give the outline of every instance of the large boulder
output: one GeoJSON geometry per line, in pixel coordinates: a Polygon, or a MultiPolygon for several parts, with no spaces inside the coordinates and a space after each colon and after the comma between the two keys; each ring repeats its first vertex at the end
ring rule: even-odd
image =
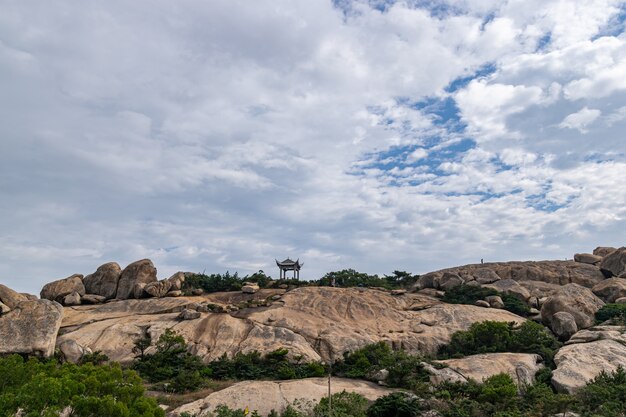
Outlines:
{"type": "Polygon", "coordinates": [[[595,313],[605,304],[602,300],[593,294],[591,290],[576,284],[569,284],[562,287],[547,299],[543,304],[541,310],[541,316],[544,323],[553,329],[553,316],[559,312],[569,312],[574,318],[578,329],[582,329],[590,327],[595,323],[595,313]]]}
{"type": "Polygon", "coordinates": [[[14,353],[49,357],[53,355],[57,336],[63,318],[63,306],[53,301],[43,300],[23,301],[9,312],[0,316],[0,355],[14,353]]]}
{"type": "Polygon", "coordinates": [[[157,270],[149,259],[144,259],[132,263],[125,268],[121,273],[115,298],[120,299],[134,298],[134,291],[137,284],[146,284],[157,281],[157,270]]]}
{"type": "Polygon", "coordinates": [[[442,360],[437,362],[446,366],[445,371],[439,370],[427,369],[431,374],[431,382],[437,384],[443,382],[467,381],[471,379],[478,382],[482,382],[486,379],[496,374],[505,373],[511,376],[516,383],[520,386],[532,384],[536,373],[544,367],[541,357],[535,354],[517,353],[489,353],[468,356],[463,358],[457,359],[442,360]],[[457,379],[454,374],[461,375],[462,379],[457,379]]]}
{"type": "Polygon", "coordinates": [[[529,291],[517,282],[511,279],[502,279],[489,284],[482,285],[485,288],[491,288],[497,290],[498,292],[515,296],[523,301],[529,299],[531,295],[529,291]]]}
{"type": "Polygon", "coordinates": [[[88,348],[86,348],[80,345],[73,340],[65,340],[58,344],[58,348],[62,355],[64,360],[68,362],[76,364],[80,362],[83,357],[87,354],[91,354],[93,352],[88,348]]]}
{"type": "MultiPolygon", "coordinates": [[[[222,390],[215,392],[204,398],[182,406],[174,410],[171,415],[178,416],[185,412],[200,417],[212,415],[218,405],[222,404],[234,409],[248,407],[250,411],[257,410],[259,414],[263,416],[267,415],[273,410],[282,414],[289,405],[298,405],[307,416],[314,405],[328,394],[328,380],[324,378],[309,378],[309,379],[286,381],[248,381],[240,382],[222,390]]],[[[380,397],[391,393],[395,391],[369,382],[350,379],[333,378],[331,388],[332,394],[344,391],[359,393],[372,402],[380,397]]]]}
{"type": "Polygon", "coordinates": [[[602,261],[603,257],[597,255],[585,253],[578,253],[574,255],[574,261],[587,264],[596,265],[600,263],[602,261]]]}
{"type": "Polygon", "coordinates": [[[603,371],[609,373],[616,370],[618,366],[626,367],[626,347],[623,339],[622,331],[593,332],[585,331],[585,337],[577,337],[582,331],[573,336],[569,343],[557,352],[554,359],[557,369],[553,371],[552,384],[559,392],[574,394],[597,376],[603,371]],[[580,339],[581,343],[571,343],[576,341],[580,339]],[[615,332],[615,339],[611,336],[615,332]],[[599,333],[594,335],[591,333],[599,333]]]}
{"type": "Polygon", "coordinates": [[[621,247],[604,257],[601,262],[599,266],[601,270],[610,272],[614,276],[619,276],[626,271],[626,247],[621,247]]]}
{"type": "Polygon", "coordinates": [[[612,247],[597,247],[597,248],[593,250],[593,255],[604,257],[610,254],[616,250],[616,248],[612,247]]]}
{"type": "Polygon", "coordinates": [[[162,281],[151,282],[145,285],[143,289],[144,292],[153,297],[162,297],[166,295],[170,290],[172,286],[172,282],[168,280],[160,280],[162,281]]]}
{"type": "Polygon", "coordinates": [[[622,297],[626,297],[626,279],[622,278],[610,278],[595,285],[592,289],[593,293],[602,299],[605,303],[614,303],[617,299],[622,297]]]}
{"type": "Polygon", "coordinates": [[[84,284],[83,283],[83,275],[79,274],[75,274],[70,277],[51,282],[45,285],[40,292],[40,298],[55,301],[62,303],[65,297],[70,294],[76,292],[81,296],[86,293],[84,284]]]}
{"type": "Polygon", "coordinates": [[[174,274],[169,278],[166,280],[171,283],[171,286],[170,291],[175,291],[182,290],[182,287],[185,280],[185,273],[179,271],[174,274]]]}
{"type": "Polygon", "coordinates": [[[445,272],[438,281],[437,289],[438,288],[444,291],[448,291],[454,288],[463,284],[464,280],[457,274],[449,272],[445,272]]]}
{"type": "Polygon", "coordinates": [[[572,336],[578,331],[577,325],[575,319],[573,315],[565,311],[561,311],[553,315],[551,322],[552,326],[552,330],[557,337],[562,341],[567,340],[572,336]]]}
{"type": "Polygon", "coordinates": [[[89,294],[93,294],[105,297],[107,299],[115,298],[120,277],[122,271],[120,266],[115,262],[109,262],[98,267],[95,273],[86,276],[83,281],[85,286],[86,292],[89,294]]]}
{"type": "Polygon", "coordinates": [[[15,291],[4,285],[0,284],[0,302],[1,302],[11,309],[16,307],[20,302],[28,300],[26,296],[15,291]]]}

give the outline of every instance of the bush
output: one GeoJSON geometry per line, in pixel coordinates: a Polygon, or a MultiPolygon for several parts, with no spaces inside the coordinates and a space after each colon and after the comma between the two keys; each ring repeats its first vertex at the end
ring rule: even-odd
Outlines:
{"type": "Polygon", "coordinates": [[[397,392],[379,398],[371,405],[367,411],[367,417],[415,417],[420,415],[420,407],[417,397],[403,392],[397,392]]]}
{"type": "Polygon", "coordinates": [[[407,272],[403,271],[394,271],[392,275],[388,276],[386,275],[382,278],[377,275],[371,275],[359,272],[353,269],[343,269],[345,270],[329,272],[316,282],[318,286],[329,286],[334,282],[334,286],[343,288],[350,287],[380,287],[390,289],[406,287],[414,283],[419,276],[414,276],[407,272]]]}
{"type": "Polygon", "coordinates": [[[620,417],[626,415],[626,371],[620,366],[617,370],[611,373],[602,372],[591,382],[579,392],[578,397],[581,410],[584,416],[595,416],[620,417]]]}
{"type": "Polygon", "coordinates": [[[145,398],[141,378],[132,370],[122,370],[118,364],[96,366],[90,363],[82,365],[64,364],[60,365],[54,361],[40,362],[34,359],[26,361],[21,356],[13,355],[0,359],[0,416],[15,416],[18,408],[23,410],[23,416],[47,416],[56,415],[66,407],[71,407],[73,411],[72,416],[79,417],[125,417],[130,415],[140,417],[163,417],[164,413],[153,399],[145,398]]]}
{"type": "Polygon", "coordinates": [[[596,312],[595,317],[598,324],[609,320],[613,321],[617,323],[626,323],[626,304],[620,304],[612,303],[604,305],[601,309],[596,312]]]}
{"type": "Polygon", "coordinates": [[[209,293],[241,290],[244,281],[240,279],[237,273],[231,275],[228,271],[224,274],[215,274],[207,275],[203,273],[201,274],[191,274],[186,277],[183,286],[183,290],[187,292],[193,289],[200,288],[209,293]]]}
{"type": "Polygon", "coordinates": [[[368,400],[360,394],[343,391],[342,392],[333,394],[331,397],[332,411],[332,416],[329,413],[328,398],[326,397],[322,398],[318,404],[314,407],[313,412],[314,417],[366,417],[366,413],[368,406],[368,400]]]}
{"type": "Polygon", "coordinates": [[[449,344],[440,348],[439,353],[441,357],[459,357],[473,354],[503,352],[534,353],[541,355],[547,365],[551,365],[555,353],[561,345],[549,331],[540,324],[530,321],[526,321],[520,327],[515,327],[514,323],[508,323],[491,321],[473,323],[468,331],[459,331],[454,333],[449,344]]]}
{"type": "Polygon", "coordinates": [[[489,296],[499,296],[502,298],[504,305],[504,309],[520,316],[528,316],[530,312],[529,306],[523,301],[513,295],[500,293],[494,289],[467,285],[460,285],[445,292],[442,301],[452,304],[465,304],[474,305],[479,300],[483,300],[489,296]]]}

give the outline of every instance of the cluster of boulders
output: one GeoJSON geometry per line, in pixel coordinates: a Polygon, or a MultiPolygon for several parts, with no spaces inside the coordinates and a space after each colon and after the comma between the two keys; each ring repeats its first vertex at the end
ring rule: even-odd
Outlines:
{"type": "MultiPolygon", "coordinates": [[[[421,276],[414,289],[421,292],[448,291],[460,285],[476,286],[494,289],[501,293],[512,295],[527,303],[530,308],[532,318],[543,322],[562,340],[567,340],[579,330],[591,327],[595,322],[595,313],[606,303],[626,303],[626,248],[597,247],[592,253],[579,253],[574,256],[574,261],[506,262],[469,265],[432,272],[421,276]]],[[[476,302],[476,305],[491,308],[505,308],[499,296],[492,296],[476,302]]]]}
{"type": "Polygon", "coordinates": [[[185,280],[185,273],[177,272],[169,278],[161,280],[157,280],[157,270],[149,259],[144,259],[132,263],[122,270],[118,263],[112,262],[102,265],[93,273],[84,277],[80,274],[75,274],[69,277],[46,284],[41,291],[40,298],[56,301],[65,306],[73,306],[83,304],[97,304],[112,300],[137,299],[155,297],[174,297],[182,295],[182,286],[185,280]]]}

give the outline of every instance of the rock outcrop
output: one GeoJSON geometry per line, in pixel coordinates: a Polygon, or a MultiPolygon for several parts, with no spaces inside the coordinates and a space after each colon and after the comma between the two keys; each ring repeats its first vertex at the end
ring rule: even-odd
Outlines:
{"type": "Polygon", "coordinates": [[[544,367],[541,357],[535,354],[513,353],[490,353],[486,354],[473,355],[458,359],[451,359],[436,362],[447,366],[443,369],[427,368],[432,375],[430,380],[434,384],[438,384],[442,382],[464,382],[470,380],[481,382],[490,377],[497,374],[505,373],[511,376],[513,380],[520,386],[532,384],[536,373],[544,367]]]}
{"type": "Polygon", "coordinates": [[[61,325],[63,314],[63,309],[61,305],[53,301],[45,300],[22,301],[9,312],[0,316],[0,354],[16,353],[48,357],[53,355],[58,332],[61,325]]]}
{"type": "Polygon", "coordinates": [[[4,285],[0,284],[0,301],[4,304],[10,309],[15,308],[19,303],[23,301],[27,301],[29,299],[24,295],[19,293],[4,285]]]}
{"type": "Polygon", "coordinates": [[[541,310],[541,316],[544,323],[551,328],[553,328],[553,316],[559,312],[568,312],[573,316],[578,329],[584,329],[592,326],[595,322],[595,313],[605,304],[602,300],[595,296],[591,290],[576,284],[569,284],[560,288],[543,303],[541,310]]]}
{"type": "Polygon", "coordinates": [[[557,352],[554,359],[557,369],[553,371],[552,384],[558,391],[572,394],[579,390],[603,371],[612,372],[619,366],[626,368],[626,336],[624,332],[626,328],[615,326],[600,326],[595,328],[578,332],[570,339],[566,345],[557,352]]]}
{"type": "Polygon", "coordinates": [[[613,276],[617,277],[626,272],[626,247],[622,247],[612,252],[603,258],[599,266],[601,270],[605,271],[609,271],[613,276]]]}
{"type": "Polygon", "coordinates": [[[577,262],[595,265],[599,264],[602,261],[603,257],[597,255],[585,253],[578,253],[574,255],[574,261],[577,262]]]}
{"type": "Polygon", "coordinates": [[[475,306],[442,304],[436,299],[418,294],[406,294],[400,297],[376,290],[354,288],[302,287],[291,291],[262,289],[253,295],[240,292],[206,294],[198,297],[156,298],[141,300],[128,300],[99,305],[79,306],[67,310],[59,340],[72,339],[82,346],[101,351],[115,361],[128,362],[132,360],[133,341],[147,332],[155,340],[169,327],[185,336],[191,350],[207,361],[218,358],[225,353],[229,355],[257,350],[263,354],[285,346],[293,356],[301,355],[305,360],[338,359],[345,353],[382,340],[395,347],[416,353],[435,353],[440,346],[448,342],[453,332],[468,329],[473,322],[489,320],[523,323],[524,319],[504,310],[479,308],[475,306]],[[178,316],[185,308],[201,312],[200,317],[192,320],[179,320],[178,316]],[[244,303],[263,306],[254,308],[231,308],[244,303]],[[280,293],[281,298],[267,306],[267,300],[280,293]],[[210,311],[200,307],[207,303],[214,305],[210,311]]]}
{"type": "Polygon", "coordinates": [[[98,267],[96,271],[92,274],[85,276],[83,281],[85,286],[86,293],[105,297],[105,299],[111,299],[115,297],[121,273],[121,267],[115,262],[109,262],[98,267]]]}
{"type": "Polygon", "coordinates": [[[593,255],[599,256],[601,257],[605,257],[615,251],[618,248],[610,247],[597,247],[597,248],[593,250],[593,255]]]}
{"type": "Polygon", "coordinates": [[[171,282],[167,280],[163,280],[161,281],[151,282],[147,284],[143,287],[143,291],[149,295],[153,297],[162,297],[166,295],[170,290],[172,286],[171,282]]]}
{"type": "MultiPolygon", "coordinates": [[[[310,378],[306,379],[277,382],[271,381],[247,381],[238,383],[230,387],[211,394],[205,398],[182,406],[174,410],[169,416],[178,416],[184,412],[201,417],[209,415],[218,405],[223,404],[235,409],[244,407],[248,407],[251,411],[257,410],[261,416],[268,415],[272,409],[281,414],[290,405],[295,404],[301,411],[310,411],[317,402],[328,394],[328,380],[324,378],[310,378]]],[[[349,379],[332,378],[331,389],[332,394],[344,391],[358,393],[371,401],[395,391],[367,382],[349,379]]]]}
{"type": "Polygon", "coordinates": [[[83,275],[79,274],[75,274],[70,277],[51,282],[45,285],[40,292],[40,298],[55,301],[62,303],[66,296],[75,292],[81,296],[85,294],[85,288],[83,282],[83,275]]]}
{"type": "Polygon", "coordinates": [[[137,284],[146,284],[157,281],[157,271],[152,262],[148,259],[144,259],[132,263],[125,268],[121,273],[118,283],[116,295],[117,299],[139,298],[137,295],[136,288],[137,284]]]}
{"type": "Polygon", "coordinates": [[[619,298],[626,297],[626,279],[622,278],[609,278],[595,285],[592,289],[593,293],[607,303],[613,303],[619,298]]]}
{"type": "Polygon", "coordinates": [[[562,341],[567,340],[577,332],[578,328],[574,316],[568,312],[561,311],[556,313],[552,317],[551,322],[552,330],[557,337],[562,341]]]}

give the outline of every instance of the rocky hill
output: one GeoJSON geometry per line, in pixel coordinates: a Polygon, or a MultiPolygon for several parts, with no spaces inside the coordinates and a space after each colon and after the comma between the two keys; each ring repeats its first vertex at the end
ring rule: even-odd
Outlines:
{"type": "MultiPolygon", "coordinates": [[[[574,392],[603,371],[614,371],[619,365],[626,366],[626,328],[615,325],[596,326],[596,313],[607,303],[626,303],[626,248],[600,248],[589,254],[576,254],[573,261],[507,262],[459,266],[422,275],[412,287],[405,290],[386,290],[379,288],[286,287],[271,284],[262,289],[253,283],[244,286],[241,291],[204,294],[199,290],[182,290],[187,274],[180,272],[164,280],[157,280],[157,270],[150,260],[137,261],[122,269],[117,263],[107,263],[88,276],[78,274],[44,285],[40,298],[18,293],[0,284],[0,354],[16,353],[49,357],[57,350],[67,361],[78,362],[84,354],[98,351],[107,355],[110,360],[128,364],[134,359],[133,347],[136,339],[147,336],[154,341],[169,328],[186,338],[189,352],[207,362],[226,356],[257,351],[263,354],[287,347],[290,357],[306,361],[336,361],[346,353],[377,342],[385,342],[394,348],[421,355],[434,356],[440,347],[448,344],[455,332],[469,329],[472,324],[487,321],[522,323],[528,320],[543,323],[565,344],[554,357],[553,386],[563,392],[574,392]],[[469,287],[495,290],[500,296],[489,296],[470,304],[445,304],[445,293],[469,287]],[[511,296],[527,307],[528,314],[524,317],[505,310],[504,296],[511,296]]],[[[431,381],[479,381],[499,373],[508,373],[518,382],[529,383],[544,365],[539,355],[519,353],[489,353],[439,362],[440,366],[430,367],[431,381]]],[[[267,396],[283,397],[290,383],[266,383],[262,387],[267,396]]],[[[209,410],[216,402],[208,397],[187,407],[194,410],[209,410]]],[[[224,401],[225,392],[214,397],[224,401]]],[[[364,392],[376,396],[363,385],[364,392]]]]}

